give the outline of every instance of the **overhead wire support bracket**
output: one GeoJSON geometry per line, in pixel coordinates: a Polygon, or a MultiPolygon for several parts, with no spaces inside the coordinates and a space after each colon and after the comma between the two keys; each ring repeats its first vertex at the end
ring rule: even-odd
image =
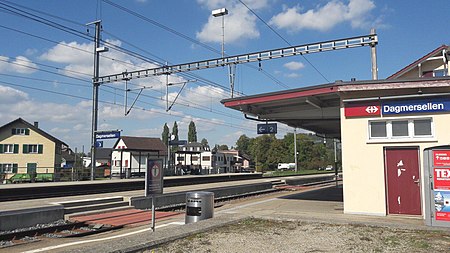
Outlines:
{"type": "MultiPolygon", "coordinates": [[[[141,88],[140,89],[140,90],[138,94],[130,107],[126,112],[125,115],[126,116],[128,115],[138,99],[142,92],[146,87],[145,86],[141,88]]],[[[132,90],[126,90],[126,92],[130,91],[132,90]]]]}
{"type": "Polygon", "coordinates": [[[172,83],[167,83],[167,87],[174,85],[180,84],[184,84],[183,85],[172,102],[171,103],[169,107],[168,102],[169,104],[168,97],[168,92],[167,95],[167,105],[166,112],[170,111],[173,106],[187,83],[192,82],[196,82],[197,80],[195,79],[193,80],[188,80],[184,82],[172,83]]]}
{"type": "MultiPolygon", "coordinates": [[[[285,57],[321,52],[343,49],[370,46],[372,47],[378,43],[378,38],[376,33],[372,33],[368,35],[333,40],[282,48],[238,55],[218,58],[207,60],[159,67],[155,68],[139,70],[127,72],[127,77],[131,79],[152,76],[166,75],[176,73],[219,67],[226,65],[240,64],[253,62],[257,62],[285,57]]],[[[99,77],[95,81],[99,84],[115,82],[122,80],[122,73],[99,77]]]]}

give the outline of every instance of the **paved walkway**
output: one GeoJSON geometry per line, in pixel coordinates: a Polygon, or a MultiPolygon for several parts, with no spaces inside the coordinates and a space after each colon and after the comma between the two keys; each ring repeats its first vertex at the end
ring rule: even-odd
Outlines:
{"type": "Polygon", "coordinates": [[[214,228],[234,223],[251,217],[269,219],[276,219],[309,222],[317,222],[335,224],[356,224],[424,230],[430,230],[437,229],[450,231],[448,228],[439,228],[424,226],[424,220],[420,217],[390,216],[383,217],[359,215],[349,215],[343,213],[342,188],[333,186],[328,188],[310,189],[304,192],[286,192],[274,193],[263,197],[245,199],[236,203],[227,204],[215,210],[214,218],[190,224],[184,225],[184,217],[176,216],[156,223],[156,231],[152,233],[148,226],[136,228],[130,230],[113,232],[95,238],[80,238],[76,241],[61,241],[61,245],[37,248],[29,246],[20,250],[20,252],[35,249],[26,253],[49,252],[132,252],[138,250],[147,249],[163,243],[186,237],[195,234],[208,231],[214,228]]]}

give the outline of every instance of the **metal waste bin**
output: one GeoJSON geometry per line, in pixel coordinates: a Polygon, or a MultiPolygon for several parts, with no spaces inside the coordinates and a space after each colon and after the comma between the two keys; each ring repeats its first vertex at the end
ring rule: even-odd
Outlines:
{"type": "Polygon", "coordinates": [[[186,194],[186,209],[185,224],[192,223],[202,220],[208,219],[213,217],[214,209],[214,192],[190,192],[186,194]]]}

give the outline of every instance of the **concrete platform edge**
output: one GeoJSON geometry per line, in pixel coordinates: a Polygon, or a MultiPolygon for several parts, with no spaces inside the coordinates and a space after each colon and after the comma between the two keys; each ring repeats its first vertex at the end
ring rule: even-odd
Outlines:
{"type": "Polygon", "coordinates": [[[97,247],[94,245],[85,246],[71,250],[64,250],[64,252],[72,252],[70,253],[79,252],[102,252],[125,253],[139,252],[142,251],[155,248],[163,244],[167,243],[193,235],[213,230],[213,229],[236,223],[245,219],[250,218],[250,216],[230,214],[227,214],[194,223],[183,225],[175,228],[171,227],[158,229],[154,232],[147,231],[149,232],[145,235],[141,236],[135,236],[126,239],[124,238],[112,240],[108,241],[108,244],[101,243],[101,247],[97,247]]]}
{"type": "Polygon", "coordinates": [[[53,222],[64,218],[64,207],[61,205],[54,205],[52,206],[46,206],[34,208],[23,210],[16,210],[6,211],[0,212],[0,230],[9,230],[36,225],[36,224],[53,222]]]}

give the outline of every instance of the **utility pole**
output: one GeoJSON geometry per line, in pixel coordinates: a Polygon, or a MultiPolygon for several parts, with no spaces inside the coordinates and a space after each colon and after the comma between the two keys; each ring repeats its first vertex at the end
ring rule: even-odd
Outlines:
{"type": "Polygon", "coordinates": [[[99,63],[100,53],[108,51],[107,47],[100,47],[101,20],[98,20],[93,22],[86,24],[89,25],[95,24],[94,50],[94,63],[93,86],[93,96],[92,119],[92,124],[91,147],[91,180],[94,180],[94,174],[96,166],[96,137],[98,118],[98,96],[99,84],[98,80],[99,76],[99,63]]]}
{"type": "MultiPolygon", "coordinates": [[[[375,42],[371,42],[370,45],[371,49],[371,53],[372,71],[372,80],[377,80],[378,78],[378,73],[377,60],[376,47],[377,43],[375,42]]],[[[376,32],[375,28],[372,28],[371,31],[371,35],[375,37],[376,37],[376,32]]]]}
{"type": "Polygon", "coordinates": [[[294,128],[294,149],[295,165],[295,172],[298,172],[298,167],[297,152],[297,147],[296,128],[294,128]]]}

